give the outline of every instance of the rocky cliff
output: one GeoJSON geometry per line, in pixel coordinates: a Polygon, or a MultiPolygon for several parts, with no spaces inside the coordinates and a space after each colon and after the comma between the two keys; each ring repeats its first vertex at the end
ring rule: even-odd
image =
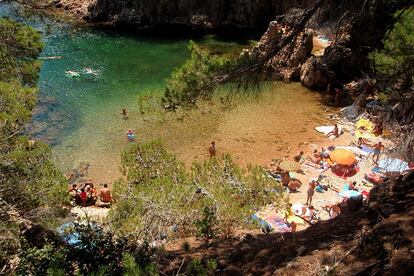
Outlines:
{"type": "Polygon", "coordinates": [[[89,5],[88,12],[84,19],[93,22],[109,22],[118,25],[126,25],[141,29],[150,28],[166,25],[179,25],[206,28],[224,28],[228,27],[245,29],[266,28],[269,23],[276,15],[280,15],[293,6],[297,7],[308,4],[314,0],[299,1],[261,0],[173,0],[96,0],[89,5]]]}

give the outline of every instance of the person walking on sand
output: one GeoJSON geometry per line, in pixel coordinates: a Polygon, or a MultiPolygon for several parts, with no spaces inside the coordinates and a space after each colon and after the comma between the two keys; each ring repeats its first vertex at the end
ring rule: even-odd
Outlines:
{"type": "Polygon", "coordinates": [[[307,191],[307,200],[305,205],[311,205],[312,203],[312,198],[314,194],[315,187],[316,187],[318,183],[316,179],[311,179],[309,182],[309,187],[307,191]]]}
{"type": "Polygon", "coordinates": [[[378,165],[379,158],[382,151],[385,147],[384,146],[381,142],[380,140],[378,143],[377,143],[373,146],[374,148],[373,155],[372,159],[376,166],[377,165],[378,165]]]}
{"type": "Polygon", "coordinates": [[[209,149],[210,158],[212,158],[216,156],[216,146],[214,141],[212,141],[210,146],[209,149]]]}

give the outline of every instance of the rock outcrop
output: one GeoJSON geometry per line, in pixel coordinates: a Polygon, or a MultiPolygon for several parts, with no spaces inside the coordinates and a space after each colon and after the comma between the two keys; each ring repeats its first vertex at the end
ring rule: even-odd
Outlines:
{"type": "MultiPolygon", "coordinates": [[[[274,79],[283,80],[287,82],[299,80],[301,67],[311,54],[313,43],[313,33],[306,31],[299,34],[293,42],[287,45],[267,62],[266,61],[264,70],[268,76],[274,79]]],[[[289,35],[290,29],[286,26],[278,24],[276,21],[272,21],[264,34],[256,46],[249,50],[244,50],[242,56],[252,59],[259,59],[269,55],[273,49],[275,44],[276,44],[286,36],[289,35]]]]}
{"type": "Polygon", "coordinates": [[[242,29],[265,28],[269,21],[273,20],[276,15],[282,14],[289,8],[302,5],[303,1],[290,1],[283,3],[285,1],[267,0],[211,0],[207,1],[203,0],[150,0],[95,0],[89,7],[89,11],[85,19],[92,22],[110,22],[117,25],[127,25],[139,29],[151,28],[159,26],[170,25],[179,25],[203,28],[226,27],[240,28],[242,29]]]}
{"type": "Polygon", "coordinates": [[[319,90],[322,90],[326,88],[329,82],[328,72],[329,71],[326,65],[322,62],[320,57],[310,56],[302,66],[300,72],[300,78],[302,85],[308,88],[319,90]]]}

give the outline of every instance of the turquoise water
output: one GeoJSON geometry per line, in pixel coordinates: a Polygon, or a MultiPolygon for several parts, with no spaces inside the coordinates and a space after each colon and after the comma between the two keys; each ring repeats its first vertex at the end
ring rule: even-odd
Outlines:
{"type": "MultiPolygon", "coordinates": [[[[0,2],[0,15],[8,16],[31,25],[41,32],[46,46],[41,54],[42,64],[39,81],[40,93],[38,106],[34,111],[32,128],[30,134],[35,139],[44,141],[52,147],[56,163],[65,172],[84,161],[92,164],[97,176],[103,171],[108,174],[117,174],[120,151],[126,146],[125,131],[130,128],[139,131],[140,121],[137,110],[137,95],[143,92],[163,89],[166,80],[174,69],[184,63],[189,56],[188,46],[190,38],[166,39],[142,37],[106,30],[100,30],[72,25],[39,16],[22,17],[18,8],[9,3],[0,2]],[[130,119],[126,121],[121,119],[120,112],[124,107],[130,112],[130,119]],[[80,77],[71,77],[66,74],[67,70],[78,72],[80,77]],[[88,74],[84,72],[85,67],[94,69],[97,75],[88,74]]],[[[233,47],[238,44],[228,40],[227,42],[219,42],[221,46],[233,47]]],[[[210,37],[198,39],[214,44],[214,38],[210,37]]]]}
{"type": "MultiPolygon", "coordinates": [[[[184,63],[189,57],[188,45],[190,38],[168,39],[135,36],[129,34],[82,27],[36,16],[29,18],[23,17],[8,4],[0,1],[0,15],[7,15],[31,25],[41,32],[45,43],[39,80],[40,92],[39,103],[34,111],[32,127],[29,133],[33,138],[47,143],[52,147],[55,164],[65,173],[81,162],[90,163],[89,177],[98,183],[111,182],[120,176],[120,153],[129,143],[126,138],[127,129],[133,129],[139,142],[159,139],[182,160],[189,164],[194,160],[208,159],[208,147],[211,141],[216,141],[219,154],[230,153],[238,163],[245,165],[249,163],[267,165],[275,157],[286,157],[303,148],[304,142],[315,143],[322,138],[310,130],[318,124],[323,124],[323,107],[315,94],[297,84],[282,85],[271,85],[262,91],[261,97],[238,102],[237,107],[231,110],[223,110],[222,106],[214,103],[204,103],[199,110],[192,111],[183,118],[168,113],[162,120],[141,117],[138,107],[137,95],[144,92],[163,89],[166,80],[174,69],[184,63]],[[125,121],[120,113],[124,107],[129,111],[129,119],[125,121]],[[66,70],[78,71],[80,77],[68,77],[66,70]],[[87,67],[93,69],[98,75],[88,74],[83,70],[87,67]],[[56,56],[61,58],[47,59],[56,56]]],[[[251,41],[228,38],[223,39],[210,35],[196,38],[197,42],[225,53],[246,46],[251,41]]]]}

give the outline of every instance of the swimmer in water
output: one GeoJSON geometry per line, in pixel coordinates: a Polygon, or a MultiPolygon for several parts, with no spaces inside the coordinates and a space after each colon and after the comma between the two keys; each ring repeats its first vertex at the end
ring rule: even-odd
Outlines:
{"type": "Polygon", "coordinates": [[[85,73],[90,74],[97,76],[98,74],[98,72],[89,67],[85,67],[84,69],[85,73]]]}
{"type": "Polygon", "coordinates": [[[67,69],[66,74],[72,77],[78,77],[81,75],[77,72],[73,71],[70,70],[68,70],[67,69]]]}
{"type": "Polygon", "coordinates": [[[123,107],[121,114],[123,115],[123,119],[126,119],[124,120],[128,119],[128,111],[124,108],[123,107]]]}

